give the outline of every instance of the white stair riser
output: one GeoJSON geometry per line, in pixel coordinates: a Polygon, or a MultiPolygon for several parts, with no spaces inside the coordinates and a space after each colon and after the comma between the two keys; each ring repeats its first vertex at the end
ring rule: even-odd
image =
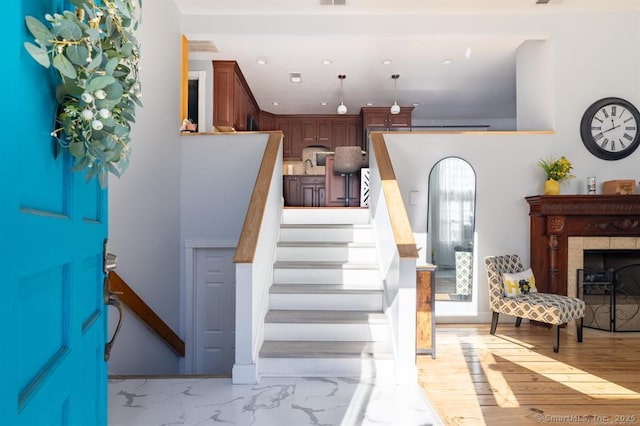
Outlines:
{"type": "Polygon", "coordinates": [[[370,227],[364,228],[315,228],[311,227],[305,228],[285,228],[280,229],[280,241],[287,242],[356,242],[371,243],[375,242],[375,237],[370,227]]]}
{"type": "Polygon", "coordinates": [[[279,340],[290,341],[301,340],[324,341],[386,341],[388,336],[387,327],[386,323],[375,324],[363,323],[350,324],[302,323],[266,323],[264,335],[266,340],[279,340]]]}
{"type": "Polygon", "coordinates": [[[395,371],[394,361],[392,359],[350,358],[260,358],[258,365],[259,375],[263,377],[373,377],[379,378],[384,377],[390,378],[394,377],[395,371]]]}
{"type": "Polygon", "coordinates": [[[277,248],[277,260],[282,261],[302,261],[306,260],[321,261],[334,261],[338,262],[347,261],[373,261],[377,260],[377,253],[375,247],[324,247],[304,246],[284,247],[282,246],[277,248]]]}
{"type": "Polygon", "coordinates": [[[282,213],[282,223],[289,224],[366,224],[370,223],[369,213],[369,209],[349,208],[321,209],[314,208],[306,209],[284,209],[282,213]]]}
{"type": "Polygon", "coordinates": [[[270,309],[279,310],[343,310],[366,311],[382,311],[383,307],[383,301],[381,293],[361,294],[322,294],[292,293],[288,294],[284,293],[275,293],[270,295],[269,302],[270,309]]]}
{"type": "Polygon", "coordinates": [[[379,271],[374,269],[335,269],[313,268],[296,269],[292,268],[275,268],[273,272],[273,278],[275,283],[284,284],[347,284],[351,286],[355,286],[360,283],[365,287],[377,284],[379,281],[379,271]]]}

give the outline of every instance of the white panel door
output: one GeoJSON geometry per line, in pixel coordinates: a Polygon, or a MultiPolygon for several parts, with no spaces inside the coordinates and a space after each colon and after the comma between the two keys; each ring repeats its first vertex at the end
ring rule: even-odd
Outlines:
{"type": "Polygon", "coordinates": [[[194,322],[195,374],[220,375],[226,375],[230,376],[235,358],[235,266],[233,259],[235,249],[225,248],[196,249],[196,267],[194,301],[194,322]]]}

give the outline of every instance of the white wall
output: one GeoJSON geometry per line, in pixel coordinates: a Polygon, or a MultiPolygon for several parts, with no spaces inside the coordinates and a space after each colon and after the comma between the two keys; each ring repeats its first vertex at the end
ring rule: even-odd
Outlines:
{"type": "MultiPolygon", "coordinates": [[[[603,181],[614,179],[638,179],[639,151],[625,159],[613,162],[598,159],[589,153],[581,142],[579,128],[581,116],[592,102],[602,97],[619,96],[627,99],[636,105],[640,105],[639,43],[635,16],[625,16],[592,18],[585,16],[558,20],[554,32],[554,73],[555,85],[554,110],[555,134],[528,134],[490,133],[474,135],[455,134],[417,135],[391,135],[387,137],[389,150],[404,199],[409,200],[409,191],[417,191],[420,204],[406,205],[413,229],[419,235],[426,233],[427,207],[427,184],[429,172],[436,162],[447,156],[458,156],[469,162],[475,170],[477,177],[476,222],[479,284],[478,315],[469,317],[460,312],[460,316],[439,317],[439,321],[484,321],[489,320],[486,272],[482,263],[483,256],[508,253],[519,253],[525,263],[529,263],[529,228],[528,205],[523,197],[542,193],[545,174],[535,163],[541,158],[565,156],[572,161],[577,178],[562,186],[562,194],[586,194],[586,176],[597,176],[598,192],[603,181]],[[603,66],[594,66],[594,54],[598,61],[603,66]],[[599,31],[592,32],[595,25],[599,31]]],[[[425,241],[416,241],[419,246],[425,246],[425,241]]]]}
{"type": "Polygon", "coordinates": [[[226,135],[198,135],[182,137],[181,235],[181,245],[185,240],[230,241],[236,244],[241,230],[251,194],[269,134],[248,134],[238,133],[226,135]]]}
{"type": "MultiPolygon", "coordinates": [[[[131,167],[121,179],[109,178],[109,234],[111,251],[118,255],[118,272],[176,333],[179,326],[179,284],[180,280],[179,217],[179,172],[180,160],[179,129],[180,123],[181,33],[179,13],[172,0],[143,1],[142,23],[137,35],[141,44],[141,78],[144,108],[137,108],[136,119],[132,132],[131,167]]],[[[109,365],[109,374],[173,374],[178,372],[178,357],[163,343],[127,311],[124,326],[114,346],[109,365]]],[[[113,331],[114,310],[110,310],[110,324],[113,331]]]]}

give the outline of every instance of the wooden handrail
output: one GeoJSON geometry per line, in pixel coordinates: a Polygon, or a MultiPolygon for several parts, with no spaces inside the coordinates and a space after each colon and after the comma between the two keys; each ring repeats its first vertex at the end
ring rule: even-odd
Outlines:
{"type": "Polygon", "coordinates": [[[372,146],[381,179],[382,189],[384,194],[396,245],[399,254],[401,258],[418,258],[418,252],[413,234],[401,194],[392,165],[382,132],[372,132],[371,135],[372,146]]]}
{"type": "Polygon", "coordinates": [[[269,132],[269,137],[258,173],[243,225],[238,244],[234,258],[234,263],[253,263],[258,241],[259,233],[265,210],[272,177],[278,157],[280,142],[282,138],[282,131],[269,132]]]}
{"type": "Polygon", "coordinates": [[[135,314],[143,323],[146,326],[167,344],[177,354],[183,358],[185,355],[185,343],[135,292],[116,272],[111,271],[109,274],[110,291],[135,314]]]}

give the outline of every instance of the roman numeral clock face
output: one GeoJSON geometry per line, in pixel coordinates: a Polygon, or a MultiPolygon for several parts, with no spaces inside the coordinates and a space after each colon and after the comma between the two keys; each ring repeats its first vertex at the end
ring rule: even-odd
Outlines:
{"type": "Polygon", "coordinates": [[[618,98],[604,98],[592,104],[585,112],[582,118],[580,129],[582,141],[587,149],[597,157],[607,160],[617,160],[629,156],[638,146],[640,142],[640,132],[638,128],[640,124],[640,114],[636,108],[626,100],[618,98]]]}

